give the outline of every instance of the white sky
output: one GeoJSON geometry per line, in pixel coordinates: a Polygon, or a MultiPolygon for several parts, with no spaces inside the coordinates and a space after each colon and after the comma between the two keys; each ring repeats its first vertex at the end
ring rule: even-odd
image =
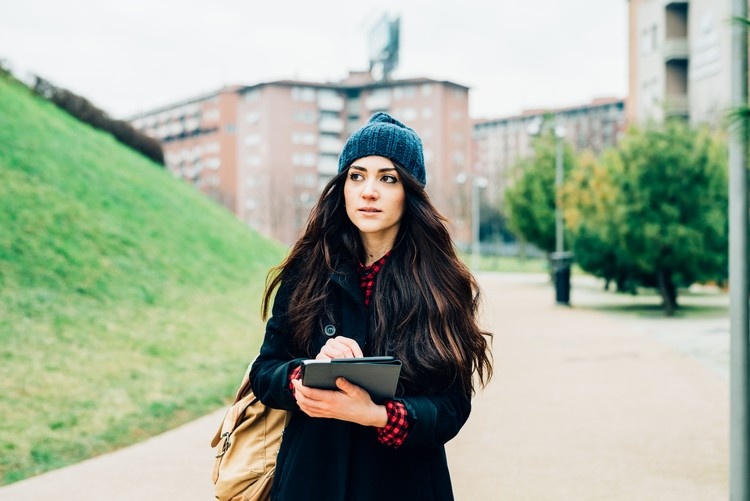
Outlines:
{"type": "Polygon", "coordinates": [[[226,84],[249,84],[287,78],[321,81],[340,80],[351,69],[367,69],[368,61],[367,33],[372,25],[384,12],[401,16],[400,63],[394,78],[425,77],[450,80],[471,87],[470,110],[473,117],[496,117],[520,113],[523,109],[581,104],[603,96],[625,97],[627,90],[627,0],[363,0],[269,1],[241,0],[4,0],[0,6],[0,58],[6,59],[19,77],[30,71],[80,94],[115,117],[121,118],[214,90],[226,84]]]}

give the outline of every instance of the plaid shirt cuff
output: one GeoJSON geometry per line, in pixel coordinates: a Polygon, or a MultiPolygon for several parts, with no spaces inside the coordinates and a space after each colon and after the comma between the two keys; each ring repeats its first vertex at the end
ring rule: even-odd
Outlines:
{"type": "Polygon", "coordinates": [[[385,445],[397,448],[401,446],[407,438],[409,425],[406,408],[404,404],[400,402],[390,400],[385,403],[387,412],[388,420],[385,426],[377,429],[378,438],[379,442],[385,445]]]}
{"type": "Polygon", "coordinates": [[[292,393],[293,397],[295,394],[295,388],[292,382],[295,379],[300,379],[301,377],[301,373],[302,367],[298,366],[290,373],[289,378],[289,388],[292,393]]]}

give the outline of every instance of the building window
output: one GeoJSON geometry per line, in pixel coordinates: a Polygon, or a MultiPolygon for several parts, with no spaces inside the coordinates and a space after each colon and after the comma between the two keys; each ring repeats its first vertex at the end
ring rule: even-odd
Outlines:
{"type": "Polygon", "coordinates": [[[382,110],[386,110],[390,107],[391,91],[389,88],[376,88],[365,99],[365,106],[373,113],[382,110]]]}
{"type": "Polygon", "coordinates": [[[212,108],[204,111],[202,116],[203,120],[208,121],[218,121],[220,118],[220,113],[218,109],[216,108],[212,108]]]}
{"type": "Polygon", "coordinates": [[[424,83],[421,88],[423,97],[424,96],[431,96],[432,94],[433,88],[433,84],[431,83],[424,83]]]}
{"type": "Polygon", "coordinates": [[[294,182],[295,186],[300,187],[311,188],[316,186],[317,180],[317,174],[302,174],[294,176],[294,182]]]}
{"type": "Polygon", "coordinates": [[[400,109],[401,113],[400,116],[401,116],[403,122],[411,122],[418,118],[418,114],[415,108],[405,108],[401,110],[400,109]]]}
{"type": "Polygon", "coordinates": [[[306,133],[296,132],[292,134],[292,143],[295,144],[313,145],[316,144],[317,140],[316,134],[312,133],[306,133]]]}
{"type": "Polygon", "coordinates": [[[253,134],[247,134],[244,139],[244,144],[247,146],[255,146],[261,143],[261,138],[260,134],[255,133],[253,134]]]}
{"type": "Polygon", "coordinates": [[[315,101],[316,96],[316,92],[314,88],[308,87],[292,87],[291,92],[293,101],[310,102],[315,101]]]}
{"type": "Polygon", "coordinates": [[[293,121],[301,123],[314,123],[316,120],[316,116],[315,112],[311,111],[297,111],[293,113],[293,121]]]}
{"type": "Polygon", "coordinates": [[[314,153],[294,153],[292,156],[292,165],[296,166],[315,167],[317,160],[317,155],[314,153]]]}
{"type": "Polygon", "coordinates": [[[658,41],[657,37],[658,33],[656,24],[654,24],[649,27],[643,30],[641,34],[641,50],[643,54],[647,55],[657,50],[658,45],[658,41]]]}
{"type": "Polygon", "coordinates": [[[414,85],[405,85],[407,86],[393,87],[393,98],[396,100],[405,99],[409,99],[414,97],[416,93],[414,85]]]}
{"type": "Polygon", "coordinates": [[[453,156],[453,161],[454,165],[459,166],[463,166],[465,161],[465,156],[464,152],[460,151],[455,151],[452,156],[453,156]]]}

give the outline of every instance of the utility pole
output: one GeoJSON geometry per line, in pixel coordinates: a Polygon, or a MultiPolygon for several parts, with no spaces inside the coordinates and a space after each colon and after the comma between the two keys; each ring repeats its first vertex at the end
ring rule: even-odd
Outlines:
{"type": "MultiPolygon", "coordinates": [[[[750,339],[749,307],[748,224],[748,190],[747,157],[748,123],[738,123],[736,132],[731,135],[729,149],[729,273],[730,295],[730,461],[730,501],[750,501],[750,410],[749,401],[750,384],[748,368],[750,357],[749,343],[750,339]]],[[[732,108],[748,107],[748,38],[746,25],[735,21],[732,26],[731,61],[731,87],[732,108]]],[[[732,0],[732,18],[746,19],[748,14],[748,0],[732,0]]]]}

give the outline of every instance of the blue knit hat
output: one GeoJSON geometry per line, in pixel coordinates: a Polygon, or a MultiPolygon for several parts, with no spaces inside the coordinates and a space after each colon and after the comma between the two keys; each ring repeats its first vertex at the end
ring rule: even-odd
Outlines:
{"type": "Polygon", "coordinates": [[[401,166],[418,180],[422,185],[426,185],[426,173],[423,152],[423,148],[421,140],[414,130],[383,112],[379,112],[372,116],[367,124],[352,134],[347,141],[339,158],[338,172],[340,173],[347,169],[355,160],[368,156],[380,156],[388,158],[401,166]]]}

